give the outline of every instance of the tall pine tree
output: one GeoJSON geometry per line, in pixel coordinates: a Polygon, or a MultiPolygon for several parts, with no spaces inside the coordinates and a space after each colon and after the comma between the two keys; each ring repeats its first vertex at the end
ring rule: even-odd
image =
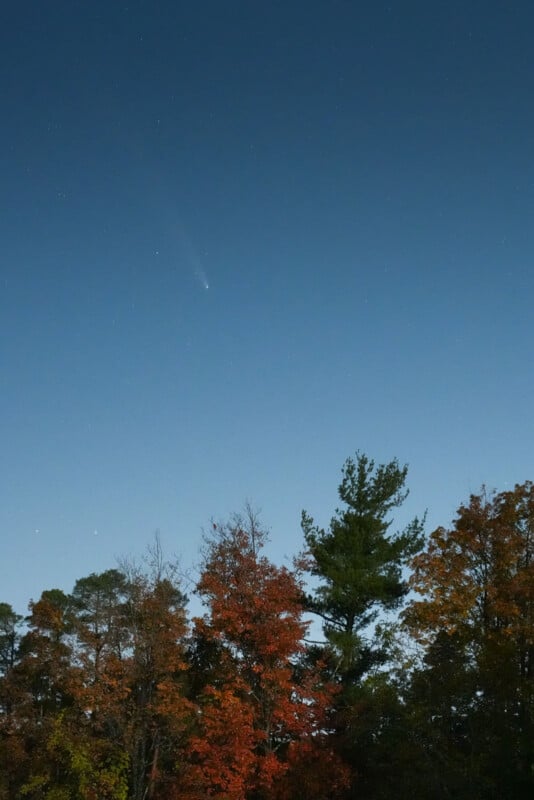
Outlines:
{"type": "Polygon", "coordinates": [[[392,535],[389,531],[392,521],[387,517],[391,509],[401,506],[409,493],[405,488],[408,467],[400,467],[396,460],[378,466],[364,455],[357,453],[355,459],[349,458],[343,466],[341,483],[338,488],[339,496],[345,507],[337,510],[327,531],[316,526],[311,516],[303,511],[302,526],[311,561],[310,571],[319,580],[314,595],[309,597],[309,609],[322,618],[324,635],[335,657],[337,674],[346,682],[350,683],[362,676],[382,654],[366,645],[366,632],[382,610],[390,611],[398,608],[407,591],[407,584],[403,577],[402,568],[423,546],[422,523],[417,517],[401,532],[392,535]]]}
{"type": "Polygon", "coordinates": [[[398,740],[396,730],[401,709],[396,687],[385,671],[381,668],[391,656],[391,643],[387,626],[373,626],[381,612],[390,612],[398,608],[407,592],[407,585],[403,575],[403,567],[422,546],[422,522],[416,518],[401,532],[391,534],[389,512],[403,503],[407,495],[405,488],[407,466],[400,467],[396,460],[378,467],[364,455],[358,453],[355,459],[348,459],[343,466],[339,496],[345,507],[337,509],[327,531],[316,526],[310,516],[304,512],[302,522],[311,571],[317,582],[314,592],[308,599],[308,608],[322,618],[325,645],[309,649],[308,659],[325,663],[340,686],[334,715],[335,743],[337,751],[351,768],[353,783],[349,794],[367,798],[382,798],[384,768],[392,743],[398,740]]]}

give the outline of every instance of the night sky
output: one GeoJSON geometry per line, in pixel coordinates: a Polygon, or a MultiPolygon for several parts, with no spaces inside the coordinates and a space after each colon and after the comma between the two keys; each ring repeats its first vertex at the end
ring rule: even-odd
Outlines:
{"type": "Polygon", "coordinates": [[[326,525],[335,508],[342,462],[358,449],[382,463],[394,457],[409,464],[410,497],[398,524],[428,508],[428,529],[449,523],[457,506],[484,483],[501,491],[533,477],[534,320],[534,4],[530,2],[313,2],[197,2],[159,1],[21,2],[4,3],[0,34],[0,321],[1,409],[0,598],[24,614],[28,600],[50,587],[69,591],[77,578],[115,566],[117,556],[140,556],[158,529],[167,554],[181,554],[184,569],[195,564],[203,526],[241,509],[246,499],[259,509],[272,537],[268,552],[279,564],[302,547],[301,508],[326,525]]]}

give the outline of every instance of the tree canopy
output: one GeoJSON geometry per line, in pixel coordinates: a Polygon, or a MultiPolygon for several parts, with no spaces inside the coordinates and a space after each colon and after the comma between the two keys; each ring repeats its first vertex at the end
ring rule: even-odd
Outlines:
{"type": "Polygon", "coordinates": [[[534,789],[534,485],[528,481],[500,494],[483,489],[461,506],[449,527],[439,527],[425,538],[420,518],[397,530],[394,516],[407,498],[407,468],[394,460],[380,466],[360,453],[344,464],[338,492],[341,503],[325,531],[303,512],[304,551],[291,563],[279,565],[270,560],[268,535],[252,512],[213,526],[205,542],[195,590],[204,611],[190,620],[177,565],[164,560],[158,540],[144,562],[129,562],[77,579],[70,593],[52,587],[30,602],[25,619],[7,602],[0,603],[0,799],[59,800],[254,800],[389,800],[400,796],[421,800],[530,798],[534,789]],[[310,625],[314,615],[322,622],[323,640],[310,642],[310,625]]]}

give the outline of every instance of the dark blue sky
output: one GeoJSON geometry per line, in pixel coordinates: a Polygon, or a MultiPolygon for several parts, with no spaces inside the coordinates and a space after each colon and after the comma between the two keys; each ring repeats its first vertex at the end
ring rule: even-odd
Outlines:
{"type": "Polygon", "coordinates": [[[429,509],[429,527],[448,523],[455,508],[484,482],[501,490],[533,477],[534,111],[534,8],[531,2],[172,2],[69,2],[18,2],[4,9],[0,39],[2,123],[0,127],[0,323],[2,462],[0,597],[21,610],[46,587],[70,589],[77,578],[115,565],[115,555],[140,554],[158,528],[166,551],[182,553],[184,567],[196,560],[202,524],[240,509],[246,499],[262,508],[277,561],[301,548],[300,509],[305,508],[326,524],[336,505],[341,464],[358,448],[382,462],[395,456],[410,465],[408,514],[429,509]]]}

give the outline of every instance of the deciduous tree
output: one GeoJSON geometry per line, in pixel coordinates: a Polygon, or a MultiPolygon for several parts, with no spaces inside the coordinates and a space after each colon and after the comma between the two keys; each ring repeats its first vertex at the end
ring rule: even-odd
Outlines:
{"type": "Polygon", "coordinates": [[[296,661],[303,651],[303,637],[308,626],[303,617],[303,588],[298,574],[284,567],[276,567],[261,552],[265,542],[265,533],[254,523],[246,527],[240,519],[232,525],[217,528],[208,546],[198,591],[209,610],[204,617],[195,621],[195,634],[200,643],[212,642],[218,654],[218,666],[212,669],[209,682],[199,694],[200,715],[198,735],[192,745],[197,761],[194,772],[201,795],[240,800],[245,797],[269,797],[288,769],[288,755],[292,744],[307,742],[310,748],[320,745],[326,722],[325,712],[331,700],[331,687],[324,684],[318,672],[311,670],[299,680],[296,673],[296,661]]]}
{"type": "MultiPolygon", "coordinates": [[[[461,705],[450,698],[446,711],[440,711],[439,723],[447,728],[463,726],[469,757],[489,782],[485,797],[530,797],[534,785],[534,485],[528,482],[502,493],[473,495],[467,505],[461,506],[451,529],[439,528],[431,535],[426,550],[415,559],[412,586],[422,597],[410,604],[404,617],[413,634],[431,651],[453,647],[455,663],[464,663],[463,677],[472,694],[461,705]]],[[[440,667],[433,666],[433,673],[443,675],[447,661],[443,659],[440,667]]]]}

